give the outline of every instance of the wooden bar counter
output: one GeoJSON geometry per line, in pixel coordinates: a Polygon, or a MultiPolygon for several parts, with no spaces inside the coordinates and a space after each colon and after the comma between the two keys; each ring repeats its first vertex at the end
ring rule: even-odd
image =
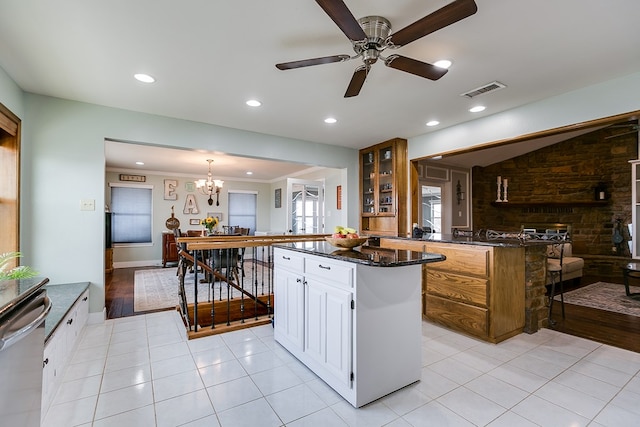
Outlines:
{"type": "Polygon", "coordinates": [[[535,332],[540,328],[539,313],[544,310],[544,251],[539,243],[530,244],[513,239],[497,240],[485,240],[469,237],[454,237],[449,235],[427,234],[422,239],[385,237],[380,237],[380,246],[384,248],[405,249],[446,255],[446,261],[423,266],[422,283],[422,299],[423,315],[430,320],[456,330],[493,343],[499,342],[523,332],[535,332]]]}

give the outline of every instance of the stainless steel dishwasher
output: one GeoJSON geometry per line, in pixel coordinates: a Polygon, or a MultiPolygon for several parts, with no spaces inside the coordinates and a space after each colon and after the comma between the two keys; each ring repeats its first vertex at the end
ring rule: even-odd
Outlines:
{"type": "Polygon", "coordinates": [[[44,322],[51,308],[51,302],[47,296],[44,286],[49,279],[32,279],[10,280],[0,282],[0,424],[10,426],[40,426],[44,343],[45,339],[44,322]]]}

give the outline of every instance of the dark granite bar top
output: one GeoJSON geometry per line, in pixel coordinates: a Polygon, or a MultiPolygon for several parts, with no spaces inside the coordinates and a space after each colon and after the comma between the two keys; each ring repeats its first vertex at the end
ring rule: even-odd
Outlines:
{"type": "Polygon", "coordinates": [[[376,246],[363,245],[350,250],[342,250],[331,245],[327,242],[319,241],[309,241],[284,244],[275,244],[272,246],[299,252],[310,254],[342,261],[352,262],[364,265],[379,267],[395,267],[420,264],[443,261],[445,257],[439,254],[381,248],[376,246]]]}
{"type": "Polygon", "coordinates": [[[79,283],[59,284],[50,284],[46,286],[47,296],[52,300],[52,308],[45,322],[45,342],[49,339],[51,334],[57,327],[72,307],[89,286],[89,282],[77,282],[79,283]]]}
{"type": "Polygon", "coordinates": [[[38,277],[33,278],[9,280],[0,281],[0,318],[14,307],[31,296],[46,284],[49,280],[48,278],[38,277]]]}
{"type": "Polygon", "coordinates": [[[518,247],[544,245],[549,245],[548,241],[537,240],[517,237],[519,233],[515,232],[511,233],[507,232],[502,235],[497,235],[496,237],[488,238],[484,235],[458,236],[452,234],[426,233],[420,238],[398,237],[392,237],[380,236],[386,238],[419,241],[425,241],[447,243],[500,247],[518,247]]]}

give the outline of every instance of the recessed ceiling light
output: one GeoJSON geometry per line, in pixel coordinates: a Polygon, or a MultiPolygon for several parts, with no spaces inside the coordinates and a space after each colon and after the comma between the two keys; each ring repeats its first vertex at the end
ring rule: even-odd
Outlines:
{"type": "Polygon", "coordinates": [[[134,79],[135,77],[138,81],[146,83],[151,83],[155,82],[155,78],[147,74],[141,73],[136,73],[138,74],[134,74],[134,79]]]}
{"type": "Polygon", "coordinates": [[[440,60],[436,62],[435,61],[434,65],[441,68],[448,69],[452,64],[452,62],[448,60],[440,60]]]}
{"type": "Polygon", "coordinates": [[[252,171],[248,171],[247,170],[246,175],[251,175],[254,173],[252,171]]]}
{"type": "Polygon", "coordinates": [[[433,120],[428,122],[427,121],[426,126],[432,127],[430,126],[436,126],[441,123],[440,122],[436,120],[433,120]]]}
{"type": "Polygon", "coordinates": [[[479,106],[475,106],[469,109],[469,111],[474,113],[484,111],[486,107],[481,105],[477,105],[479,106]]]}
{"type": "Polygon", "coordinates": [[[144,165],[144,162],[140,161],[136,161],[135,164],[138,165],[144,165]]]}
{"type": "Polygon", "coordinates": [[[336,119],[332,117],[329,117],[325,119],[324,122],[328,124],[333,124],[337,122],[337,119],[336,119]]]}
{"type": "Polygon", "coordinates": [[[260,101],[253,99],[246,101],[246,104],[249,106],[254,107],[258,107],[262,105],[262,104],[260,101]]]}
{"type": "Polygon", "coordinates": [[[442,155],[439,155],[432,157],[432,160],[440,160],[442,159],[442,155]]]}

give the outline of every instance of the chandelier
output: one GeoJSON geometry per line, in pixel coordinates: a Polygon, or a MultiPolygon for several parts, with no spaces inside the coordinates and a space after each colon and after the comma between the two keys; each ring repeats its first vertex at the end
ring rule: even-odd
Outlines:
{"type": "Polygon", "coordinates": [[[195,181],[196,188],[197,188],[205,195],[209,196],[208,203],[210,206],[214,203],[212,197],[214,193],[216,196],[216,206],[219,206],[219,195],[223,185],[224,181],[220,180],[216,180],[212,179],[211,166],[213,159],[206,159],[209,164],[208,169],[207,179],[202,179],[195,181]]]}

